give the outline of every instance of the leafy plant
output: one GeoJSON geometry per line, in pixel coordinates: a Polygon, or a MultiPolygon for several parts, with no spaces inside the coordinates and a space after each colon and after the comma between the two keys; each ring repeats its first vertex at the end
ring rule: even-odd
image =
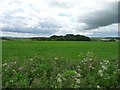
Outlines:
{"type": "Polygon", "coordinates": [[[118,67],[118,61],[117,59],[111,60],[99,60],[92,52],[88,52],[84,58],[83,59],[75,60],[71,60],[66,58],[58,57],[60,56],[55,57],[47,58],[40,56],[36,56],[32,58],[32,57],[25,60],[23,61],[25,62],[18,62],[21,60],[14,60],[8,63],[3,63],[2,67],[2,71],[3,79],[2,77],[3,84],[3,88],[46,88],[119,88],[120,84],[118,81],[119,79],[120,74],[120,70],[118,67]]]}

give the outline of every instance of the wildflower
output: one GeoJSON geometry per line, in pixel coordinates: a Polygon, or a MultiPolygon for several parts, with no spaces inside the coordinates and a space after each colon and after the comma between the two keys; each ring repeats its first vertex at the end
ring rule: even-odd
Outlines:
{"type": "Polygon", "coordinates": [[[90,69],[94,69],[94,68],[90,63],[89,68],[90,69]]]}
{"type": "Polygon", "coordinates": [[[61,74],[58,74],[57,77],[57,81],[61,83],[62,82],[61,78],[61,74]]]}
{"type": "Polygon", "coordinates": [[[100,88],[99,84],[97,87],[98,88],[100,88]]]}
{"type": "Polygon", "coordinates": [[[78,69],[79,73],[81,70],[82,69],[78,69]]]}
{"type": "Polygon", "coordinates": [[[56,75],[59,77],[61,77],[61,74],[56,75]]]}
{"type": "Polygon", "coordinates": [[[80,84],[78,83],[80,83],[80,79],[76,79],[76,83],[80,84]]]}
{"type": "Polygon", "coordinates": [[[13,80],[11,80],[9,81],[13,83],[13,80]]]}
{"type": "Polygon", "coordinates": [[[78,74],[76,73],[78,72],[74,71],[75,74],[78,74]]]}
{"type": "Polygon", "coordinates": [[[65,81],[67,79],[65,78],[61,78],[65,81]]]}
{"type": "Polygon", "coordinates": [[[19,67],[18,70],[20,70],[20,71],[24,69],[23,67],[19,67]]]}
{"type": "Polygon", "coordinates": [[[77,76],[80,77],[81,76],[78,72],[77,76]]]}
{"type": "Polygon", "coordinates": [[[103,75],[103,71],[102,70],[98,70],[99,73],[102,78],[103,75]]]}
{"type": "Polygon", "coordinates": [[[109,64],[109,60],[103,60],[103,61],[106,65],[109,64]]]}
{"type": "Polygon", "coordinates": [[[59,78],[57,78],[57,81],[61,83],[63,81],[59,78]]]}
{"type": "Polygon", "coordinates": [[[30,61],[33,61],[33,58],[31,58],[30,61]]]}
{"type": "Polygon", "coordinates": [[[7,66],[7,63],[4,63],[2,66],[5,67],[3,66],[7,66]]]}
{"type": "Polygon", "coordinates": [[[106,60],[107,63],[109,63],[109,60],[106,60]]]}
{"type": "Polygon", "coordinates": [[[14,63],[16,64],[18,62],[15,61],[14,63]]]}
{"type": "Polygon", "coordinates": [[[91,61],[92,61],[91,57],[90,60],[91,61]]]}
{"type": "Polygon", "coordinates": [[[85,60],[80,61],[83,63],[84,61],[85,60]]]}
{"type": "Polygon", "coordinates": [[[103,70],[107,70],[107,67],[104,65],[102,65],[103,70]]]}
{"type": "Polygon", "coordinates": [[[13,72],[15,72],[17,71],[13,69],[13,72]]]}
{"type": "Polygon", "coordinates": [[[101,65],[104,63],[100,62],[101,65]]]}
{"type": "Polygon", "coordinates": [[[53,59],[58,60],[58,58],[56,57],[53,59]]]}

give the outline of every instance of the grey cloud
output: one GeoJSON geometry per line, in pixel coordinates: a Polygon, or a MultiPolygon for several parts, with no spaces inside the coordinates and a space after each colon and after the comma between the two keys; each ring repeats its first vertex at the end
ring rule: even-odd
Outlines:
{"type": "Polygon", "coordinates": [[[17,24],[17,26],[21,25],[25,25],[25,24],[28,19],[25,17],[19,17],[21,16],[14,17],[10,14],[6,14],[2,16],[0,17],[2,17],[1,22],[4,24],[6,24],[10,26],[16,26],[17,24]]]}
{"type": "Polygon", "coordinates": [[[36,34],[42,34],[49,35],[54,33],[55,31],[56,33],[56,29],[54,28],[43,28],[39,29],[35,28],[22,28],[18,27],[14,28],[6,28],[8,27],[4,28],[0,31],[4,32],[8,32],[19,33],[23,33],[36,34]]]}
{"type": "Polygon", "coordinates": [[[49,28],[60,28],[61,26],[57,23],[58,22],[51,18],[45,18],[43,22],[39,22],[39,26],[42,28],[46,27],[49,28]]]}
{"type": "MultiPolygon", "coordinates": [[[[53,34],[57,32],[58,32],[59,28],[61,28],[60,25],[59,26],[55,20],[54,22],[54,19],[47,18],[43,20],[45,21],[43,22],[39,22],[37,26],[33,27],[29,27],[21,26],[22,25],[18,23],[21,23],[26,25],[28,24],[24,22],[24,23],[20,21],[24,21],[20,19],[22,18],[12,18],[12,17],[10,18],[14,19],[13,22],[14,20],[14,24],[13,24],[12,20],[10,20],[12,23],[10,24],[10,23],[10,22],[9,23],[8,20],[7,21],[7,22],[6,22],[5,18],[4,20],[4,24],[5,23],[7,23],[11,25],[8,25],[10,26],[7,26],[3,28],[1,28],[2,33],[3,32],[7,32],[20,33],[24,33],[37,34],[41,34],[48,35],[53,34]],[[16,21],[16,25],[15,23],[16,21]],[[17,19],[17,22],[16,20],[17,19]]],[[[10,17],[8,17],[6,18],[8,19],[10,17]]]]}
{"type": "Polygon", "coordinates": [[[93,34],[89,35],[90,37],[94,36],[95,37],[114,37],[118,36],[118,32],[116,31],[112,31],[110,32],[94,32],[93,34]]]}
{"type": "Polygon", "coordinates": [[[118,22],[120,22],[120,0],[118,3],[118,22]]]}
{"type": "Polygon", "coordinates": [[[118,23],[118,3],[116,2],[110,2],[112,3],[107,3],[106,6],[101,7],[104,9],[98,10],[90,13],[86,13],[88,14],[82,17],[80,16],[78,20],[79,22],[83,22],[84,23],[87,25],[86,29],[94,29],[99,27],[106,26],[111,24],[118,23]]]}

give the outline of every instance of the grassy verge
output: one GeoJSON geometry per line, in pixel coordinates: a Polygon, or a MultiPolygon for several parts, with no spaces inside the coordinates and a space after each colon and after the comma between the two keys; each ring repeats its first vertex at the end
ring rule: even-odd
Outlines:
{"type": "Polygon", "coordinates": [[[8,63],[3,63],[2,67],[3,83],[3,88],[13,88],[11,87],[18,88],[120,88],[120,83],[118,82],[120,74],[120,69],[118,69],[118,62],[117,58],[113,60],[100,60],[96,57],[94,55],[92,52],[88,52],[84,58],[82,59],[71,60],[66,58],[58,57],[53,57],[47,58],[37,55],[36,55],[32,58],[25,59],[23,63],[19,62],[21,60],[15,60],[11,61],[8,63]]]}

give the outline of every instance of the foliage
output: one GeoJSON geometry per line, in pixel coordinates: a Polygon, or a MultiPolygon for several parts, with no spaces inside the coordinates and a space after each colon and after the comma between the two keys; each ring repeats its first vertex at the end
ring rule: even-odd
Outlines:
{"type": "Polygon", "coordinates": [[[36,37],[30,39],[34,40],[45,41],[90,41],[90,38],[86,36],[82,35],[66,34],[68,35],[63,36],[59,36],[55,35],[48,37],[36,37]]]}
{"type": "Polygon", "coordinates": [[[24,60],[24,62],[20,62],[20,60],[13,60],[5,63],[4,62],[2,66],[3,70],[2,73],[3,77],[2,82],[3,80],[3,88],[14,88],[12,87],[21,88],[120,88],[120,83],[118,82],[120,74],[120,69],[118,69],[118,63],[117,59],[111,60],[99,60],[92,52],[88,52],[86,56],[82,59],[72,60],[66,58],[58,57],[59,56],[55,57],[46,58],[38,55],[34,55],[36,56],[24,60]]]}

